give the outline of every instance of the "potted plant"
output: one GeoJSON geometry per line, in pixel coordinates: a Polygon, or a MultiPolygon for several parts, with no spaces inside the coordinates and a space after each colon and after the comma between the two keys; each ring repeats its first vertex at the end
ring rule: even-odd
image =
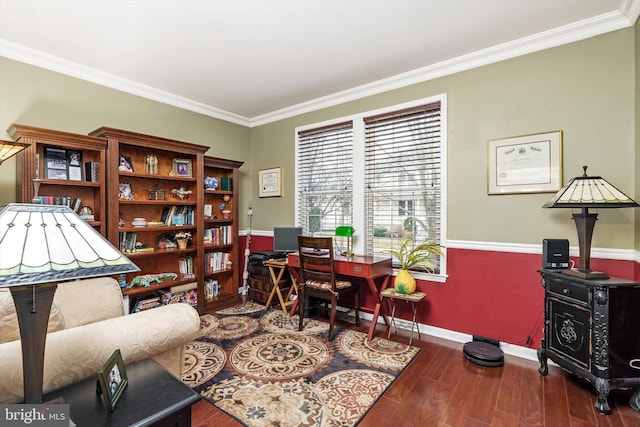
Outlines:
{"type": "Polygon", "coordinates": [[[191,239],[191,234],[190,232],[186,232],[180,231],[182,232],[178,232],[174,235],[174,239],[178,245],[179,250],[180,249],[186,249],[189,239],[191,239]]]}
{"type": "Polygon", "coordinates": [[[414,240],[404,239],[398,249],[391,249],[386,252],[398,259],[400,265],[400,269],[394,281],[394,286],[398,293],[405,294],[410,294],[416,291],[416,282],[409,272],[410,268],[419,268],[433,274],[433,265],[431,261],[432,257],[438,255],[443,255],[441,245],[434,243],[425,242],[417,244],[414,240]]]}

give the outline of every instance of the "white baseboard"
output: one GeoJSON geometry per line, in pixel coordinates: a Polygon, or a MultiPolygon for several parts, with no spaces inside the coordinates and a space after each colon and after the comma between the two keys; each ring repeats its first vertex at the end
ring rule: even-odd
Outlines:
{"type": "MultiPolygon", "coordinates": [[[[418,323],[420,334],[444,339],[452,342],[463,343],[472,341],[473,337],[471,334],[467,334],[418,323]]],[[[537,349],[530,348],[501,342],[499,347],[503,350],[504,354],[520,358],[537,362],[538,360],[537,353],[537,349]]],[[[403,329],[407,331],[411,331],[411,322],[403,319],[394,319],[399,329],[403,329]]],[[[361,318],[366,320],[371,321],[373,316],[369,313],[361,313],[361,318]]],[[[384,324],[383,318],[379,317],[378,324],[384,324]]],[[[548,360],[549,365],[555,365],[552,361],[548,360]]]]}

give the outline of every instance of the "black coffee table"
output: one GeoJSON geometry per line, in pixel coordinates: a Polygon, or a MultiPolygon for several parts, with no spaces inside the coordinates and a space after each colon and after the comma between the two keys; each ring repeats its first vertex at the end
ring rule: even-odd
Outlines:
{"type": "Polygon", "coordinates": [[[172,375],[151,358],[125,366],[128,384],[119,399],[113,412],[109,412],[103,402],[102,397],[96,394],[97,375],[93,377],[50,393],[44,396],[43,402],[59,399],[70,405],[70,413],[72,421],[79,426],[191,426],[191,405],[199,401],[201,396],[172,375]]]}

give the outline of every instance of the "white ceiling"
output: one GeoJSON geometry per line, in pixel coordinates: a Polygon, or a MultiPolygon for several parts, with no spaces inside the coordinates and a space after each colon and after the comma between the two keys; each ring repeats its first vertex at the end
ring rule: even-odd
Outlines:
{"type": "Polygon", "coordinates": [[[640,14],[640,0],[229,0],[0,0],[0,55],[211,116],[249,126],[265,123],[315,109],[554,46],[579,40],[633,25],[640,14]]]}

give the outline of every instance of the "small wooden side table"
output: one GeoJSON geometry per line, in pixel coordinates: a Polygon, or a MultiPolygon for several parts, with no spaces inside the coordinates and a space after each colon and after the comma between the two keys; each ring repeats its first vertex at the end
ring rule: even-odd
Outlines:
{"type": "Polygon", "coordinates": [[[191,406],[202,399],[200,395],[166,370],[151,358],[125,366],[128,382],[113,412],[109,412],[105,406],[102,397],[96,393],[97,375],[44,395],[44,402],[60,399],[70,405],[70,416],[76,426],[107,427],[149,426],[160,427],[191,427],[191,406]]]}
{"type": "Polygon", "coordinates": [[[287,311],[287,307],[296,305],[298,292],[297,284],[294,276],[288,268],[288,264],[286,259],[272,259],[264,262],[264,265],[268,267],[273,284],[273,287],[265,305],[265,309],[269,308],[274,297],[277,295],[282,310],[285,315],[288,315],[287,311]],[[291,286],[285,300],[280,289],[280,282],[285,272],[289,272],[291,280],[291,286]],[[297,297],[291,300],[292,295],[297,297]]]}
{"type": "Polygon", "coordinates": [[[415,292],[411,294],[402,294],[397,292],[395,288],[386,288],[381,293],[382,298],[386,300],[389,306],[391,316],[391,325],[389,325],[387,339],[389,339],[391,334],[391,326],[393,326],[397,332],[397,326],[395,320],[396,300],[401,300],[411,304],[413,314],[411,328],[411,333],[409,345],[412,345],[414,326],[417,331],[419,339],[420,335],[419,327],[416,320],[417,308],[418,303],[424,300],[427,295],[423,292],[415,292]]]}

